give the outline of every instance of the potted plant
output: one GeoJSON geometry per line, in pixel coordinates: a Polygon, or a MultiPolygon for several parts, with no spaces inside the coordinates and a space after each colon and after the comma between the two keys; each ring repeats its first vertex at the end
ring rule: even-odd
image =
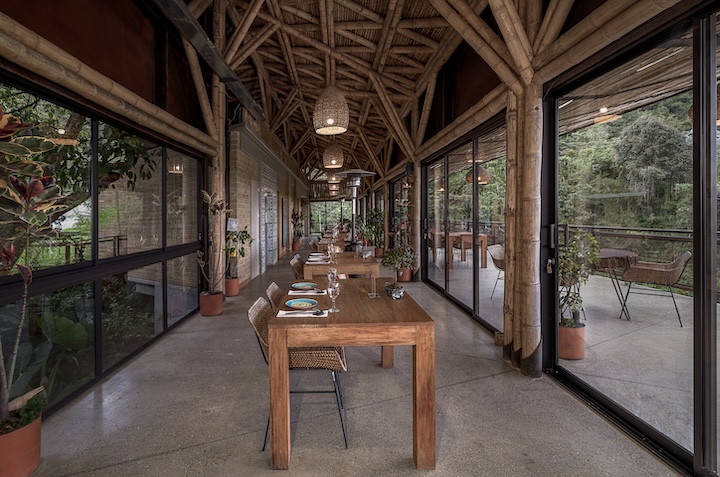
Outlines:
{"type": "Polygon", "coordinates": [[[384,250],[384,218],[381,210],[376,208],[375,208],[368,211],[366,218],[365,225],[367,229],[368,238],[370,239],[375,248],[375,257],[382,257],[384,250]]]}
{"type": "Polygon", "coordinates": [[[216,235],[217,224],[223,224],[222,217],[228,212],[227,203],[221,198],[219,193],[215,192],[211,194],[201,189],[203,201],[207,206],[209,215],[210,258],[205,260],[203,251],[198,249],[196,262],[198,263],[200,270],[208,285],[208,290],[200,293],[200,311],[203,316],[214,316],[222,313],[224,296],[221,284],[224,279],[228,264],[224,265],[226,269],[222,269],[223,251],[218,244],[213,244],[212,240],[216,235]]]}
{"type": "Polygon", "coordinates": [[[558,276],[560,291],[560,319],[558,332],[559,348],[559,356],[564,359],[580,359],[584,357],[585,351],[585,323],[582,316],[583,302],[579,287],[587,283],[592,267],[598,260],[600,245],[592,234],[584,232],[575,234],[564,247],[560,248],[558,254],[558,276]]]}
{"type": "Polygon", "coordinates": [[[293,229],[292,247],[292,251],[299,251],[300,241],[303,235],[302,229],[303,227],[304,216],[302,215],[302,211],[298,212],[293,208],[291,215],[291,222],[293,229]]]}
{"type": "Polygon", "coordinates": [[[55,147],[52,142],[43,138],[28,136],[14,136],[18,131],[32,127],[13,116],[4,114],[0,107],[0,168],[4,171],[0,179],[0,209],[11,218],[3,223],[11,226],[11,236],[2,237],[0,241],[0,274],[7,275],[18,274],[22,282],[22,294],[20,298],[17,321],[13,320],[7,327],[0,325],[0,475],[28,476],[36,469],[40,461],[40,439],[41,413],[44,399],[42,386],[26,392],[23,364],[33,360],[42,360],[43,356],[36,356],[39,352],[21,341],[28,312],[29,289],[34,275],[28,261],[31,238],[50,234],[54,230],[48,225],[53,217],[66,208],[61,202],[64,197],[52,177],[43,175],[43,164],[29,159],[32,155],[48,151],[55,147]]]}
{"type": "Polygon", "coordinates": [[[389,249],[384,254],[381,261],[382,265],[395,270],[395,281],[385,283],[386,293],[396,299],[401,297],[404,292],[402,288],[397,282],[400,281],[410,281],[412,269],[415,257],[414,250],[408,245],[404,245],[389,249]],[[402,279],[403,270],[406,270],[407,279],[402,279]]]}
{"type": "Polygon", "coordinates": [[[225,282],[225,296],[237,296],[239,293],[239,279],[237,275],[237,265],[238,257],[245,257],[245,250],[244,245],[251,244],[253,240],[246,226],[241,230],[227,231],[225,244],[226,258],[228,265],[225,282]]]}

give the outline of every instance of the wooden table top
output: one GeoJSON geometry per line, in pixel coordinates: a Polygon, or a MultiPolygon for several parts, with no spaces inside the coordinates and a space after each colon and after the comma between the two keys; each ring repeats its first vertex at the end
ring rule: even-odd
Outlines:
{"type": "MultiPolygon", "coordinates": [[[[375,325],[381,323],[389,325],[398,324],[410,324],[415,325],[422,324],[433,325],[433,319],[406,293],[400,300],[394,300],[385,293],[384,284],[392,279],[376,279],[378,297],[374,298],[367,297],[371,287],[371,280],[367,278],[351,278],[340,281],[341,291],[336,303],[341,312],[331,313],[326,317],[274,317],[269,324],[316,327],[339,326],[350,325],[355,326],[364,324],[375,325]]],[[[298,298],[311,298],[317,301],[319,309],[329,309],[332,301],[328,295],[285,295],[280,309],[291,310],[285,304],[287,300],[298,298]]],[[[327,284],[327,277],[317,277],[311,281],[317,283],[320,288],[325,288],[327,284]]]]}

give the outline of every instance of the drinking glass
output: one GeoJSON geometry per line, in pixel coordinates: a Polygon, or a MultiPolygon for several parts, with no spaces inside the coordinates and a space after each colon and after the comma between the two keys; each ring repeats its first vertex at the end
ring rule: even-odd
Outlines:
{"type": "Polygon", "coordinates": [[[329,263],[333,263],[334,249],[334,245],[333,243],[329,243],[328,246],[327,252],[329,259],[329,263]]]}
{"type": "Polygon", "coordinates": [[[340,291],[340,283],[337,281],[333,281],[328,283],[328,293],[332,301],[332,306],[329,312],[334,313],[341,311],[336,307],[336,299],[339,295],[340,291]]]}
{"type": "Polygon", "coordinates": [[[331,282],[336,282],[338,281],[338,277],[337,270],[336,268],[328,268],[327,276],[329,284],[331,282]]]}

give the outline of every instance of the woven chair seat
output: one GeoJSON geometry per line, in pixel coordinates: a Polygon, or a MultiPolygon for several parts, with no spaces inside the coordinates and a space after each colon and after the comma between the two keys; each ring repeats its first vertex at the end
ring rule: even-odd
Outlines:
{"type": "Polygon", "coordinates": [[[691,255],[690,251],[686,251],[672,262],[668,263],[639,262],[633,265],[622,274],[622,281],[645,283],[670,286],[677,283],[691,255]]]}
{"type": "Polygon", "coordinates": [[[340,347],[317,347],[313,348],[289,348],[289,366],[291,369],[298,368],[304,368],[323,369],[346,372],[347,370],[344,348],[340,347]]]}

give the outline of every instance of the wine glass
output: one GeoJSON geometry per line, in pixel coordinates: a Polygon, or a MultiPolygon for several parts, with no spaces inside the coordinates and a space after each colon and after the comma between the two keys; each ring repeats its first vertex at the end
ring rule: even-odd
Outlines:
{"type": "Polygon", "coordinates": [[[327,276],[328,280],[329,283],[338,281],[337,269],[335,268],[328,268],[327,276]]]}
{"type": "Polygon", "coordinates": [[[328,283],[328,293],[332,301],[332,306],[329,312],[336,313],[340,311],[336,306],[336,299],[339,295],[340,291],[340,285],[338,281],[333,281],[328,283]]]}
{"type": "Polygon", "coordinates": [[[329,258],[329,263],[333,263],[334,249],[334,243],[333,245],[332,243],[328,245],[327,253],[329,258]]]}

